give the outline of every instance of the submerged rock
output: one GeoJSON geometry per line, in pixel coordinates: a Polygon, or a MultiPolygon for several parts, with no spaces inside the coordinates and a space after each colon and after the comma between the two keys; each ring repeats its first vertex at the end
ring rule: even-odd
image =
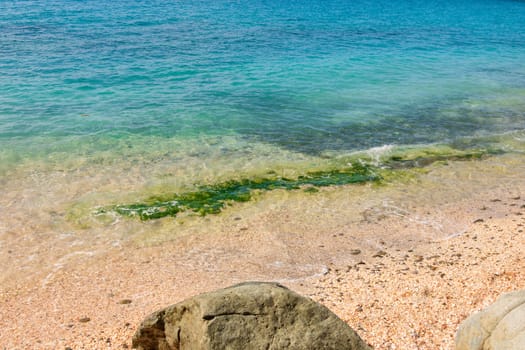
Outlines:
{"type": "Polygon", "coordinates": [[[164,350],[205,349],[266,349],[270,350],[283,349],[308,349],[361,350],[370,349],[348,325],[325,307],[276,283],[249,282],[197,296],[154,313],[144,320],[133,338],[133,347],[142,350],[160,349],[164,350]]]}
{"type": "Polygon", "coordinates": [[[525,290],[502,294],[493,304],[481,311],[472,315],[461,324],[456,336],[456,350],[521,350],[525,349],[525,290]]]}

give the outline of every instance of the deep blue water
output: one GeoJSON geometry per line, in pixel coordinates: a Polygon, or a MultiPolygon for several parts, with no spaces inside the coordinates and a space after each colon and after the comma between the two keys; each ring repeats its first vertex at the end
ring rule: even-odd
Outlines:
{"type": "Polygon", "coordinates": [[[525,120],[525,1],[391,0],[317,0],[289,1],[265,0],[214,1],[52,0],[40,1],[0,0],[0,147],[28,153],[50,149],[63,140],[97,150],[92,137],[112,139],[131,138],[136,135],[188,139],[210,135],[233,135],[252,142],[263,142],[306,154],[317,154],[327,150],[344,151],[365,149],[386,144],[421,144],[453,141],[459,138],[523,129],[525,120]]]}

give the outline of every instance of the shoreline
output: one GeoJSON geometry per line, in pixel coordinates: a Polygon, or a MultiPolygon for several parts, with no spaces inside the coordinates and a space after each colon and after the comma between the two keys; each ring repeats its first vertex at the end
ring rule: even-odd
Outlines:
{"type": "Polygon", "coordinates": [[[196,294],[248,280],[277,281],[324,304],[344,320],[377,349],[449,349],[458,323],[471,312],[490,303],[502,292],[525,287],[524,261],[519,257],[525,246],[521,225],[525,224],[525,178],[525,162],[520,155],[504,155],[482,160],[433,165],[421,176],[388,186],[363,185],[323,188],[316,194],[278,190],[269,192],[252,202],[240,204],[215,216],[141,222],[126,220],[116,223],[113,229],[96,227],[64,235],[49,244],[46,233],[34,234],[28,226],[22,239],[10,234],[1,248],[10,251],[1,263],[14,269],[21,256],[33,256],[32,261],[16,267],[1,289],[2,311],[0,345],[9,349],[96,348],[120,349],[130,347],[131,336],[142,319],[151,312],[196,294]]]}

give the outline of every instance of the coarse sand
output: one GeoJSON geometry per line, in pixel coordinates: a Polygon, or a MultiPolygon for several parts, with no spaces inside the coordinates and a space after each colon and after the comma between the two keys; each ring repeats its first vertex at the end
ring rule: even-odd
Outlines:
{"type": "MultiPolygon", "coordinates": [[[[434,168],[416,183],[395,186],[395,193],[364,186],[348,186],[326,189],[314,194],[289,194],[277,191],[257,200],[206,218],[188,218],[174,226],[185,232],[174,236],[138,234],[121,239],[101,250],[94,239],[92,249],[64,238],[71,250],[56,257],[59,248],[13,236],[5,236],[1,247],[6,271],[14,271],[5,276],[0,292],[0,349],[131,349],[131,339],[141,320],[150,313],[196,294],[248,280],[277,281],[325,305],[345,321],[376,349],[453,349],[455,333],[460,323],[470,314],[490,304],[502,293],[525,287],[525,181],[521,167],[485,192],[484,176],[474,163],[434,168]],[[26,264],[29,244],[38,247],[30,252],[35,265],[26,264]],[[405,190],[415,187],[420,195],[416,196],[405,190]],[[466,186],[477,181],[480,188],[466,186]],[[360,198],[350,206],[350,199],[360,198]]],[[[153,230],[172,219],[157,222],[137,224],[153,230]]]]}

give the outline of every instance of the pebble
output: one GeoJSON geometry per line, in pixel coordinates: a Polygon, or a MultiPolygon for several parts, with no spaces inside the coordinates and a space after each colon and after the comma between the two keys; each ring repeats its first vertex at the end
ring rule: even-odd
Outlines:
{"type": "Polygon", "coordinates": [[[423,256],[419,255],[415,255],[414,257],[414,261],[416,262],[420,262],[423,261],[424,257],[423,259],[423,256]]]}
{"type": "Polygon", "coordinates": [[[385,251],[381,250],[377,252],[371,257],[375,257],[373,258],[377,257],[381,258],[387,255],[387,253],[385,251]]]}

